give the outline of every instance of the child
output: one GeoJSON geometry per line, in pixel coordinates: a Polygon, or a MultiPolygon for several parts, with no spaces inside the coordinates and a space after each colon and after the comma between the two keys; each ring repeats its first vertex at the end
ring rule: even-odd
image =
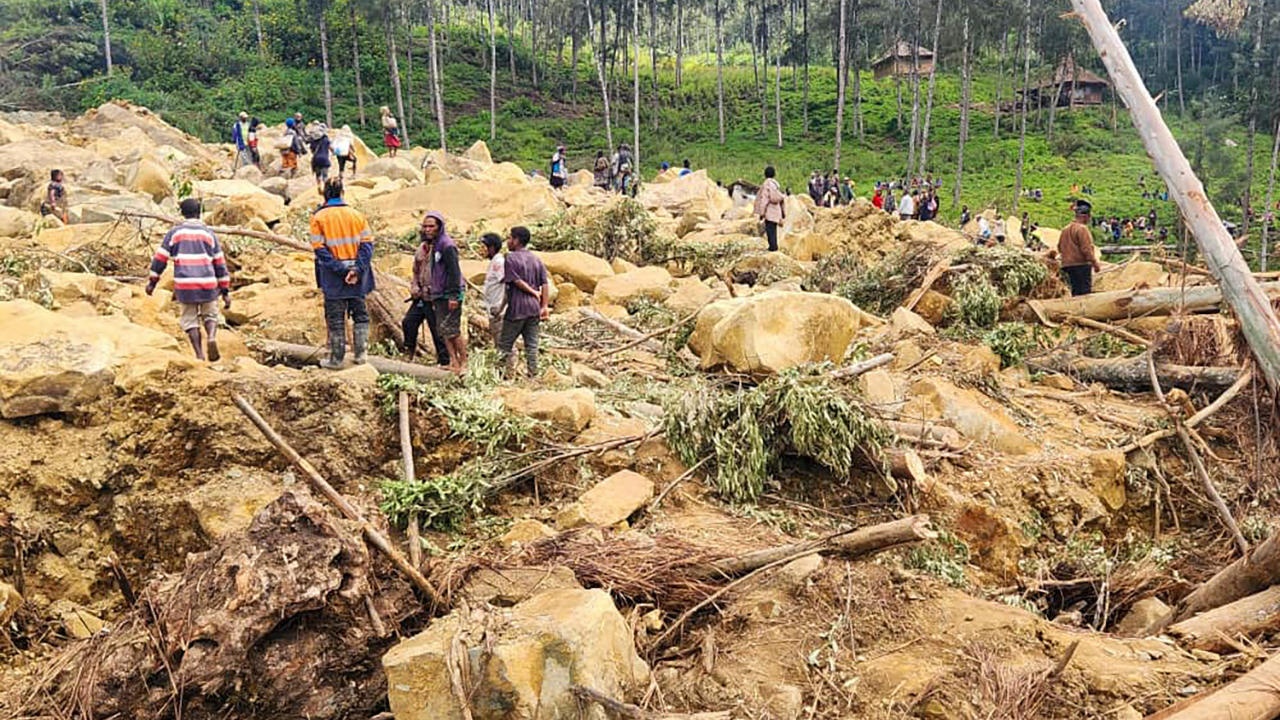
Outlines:
{"type": "Polygon", "coordinates": [[[59,169],[54,169],[50,175],[51,180],[48,185],[45,198],[41,204],[40,211],[41,215],[53,215],[57,217],[65,224],[69,223],[65,188],[63,184],[64,180],[64,173],[59,169]]]}

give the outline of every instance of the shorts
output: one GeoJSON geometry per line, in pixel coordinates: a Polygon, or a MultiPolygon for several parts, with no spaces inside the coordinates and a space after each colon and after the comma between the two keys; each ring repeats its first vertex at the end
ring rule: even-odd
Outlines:
{"type": "Polygon", "coordinates": [[[289,150],[283,150],[281,153],[281,167],[285,170],[297,168],[298,155],[294,152],[289,150]]]}
{"type": "Polygon", "coordinates": [[[462,303],[458,302],[454,310],[449,309],[449,299],[439,298],[432,301],[432,309],[436,322],[436,328],[442,338],[451,339],[459,337],[461,332],[462,303]]]}
{"type": "Polygon", "coordinates": [[[181,308],[180,327],[184,332],[203,327],[208,321],[218,322],[220,318],[216,300],[200,303],[180,303],[181,308]]]}
{"type": "Polygon", "coordinates": [[[341,155],[337,156],[340,174],[344,174],[346,166],[349,162],[352,172],[356,172],[356,165],[357,159],[353,152],[350,156],[343,156],[341,155]]]}
{"type": "Polygon", "coordinates": [[[331,165],[327,164],[319,165],[312,163],[312,170],[318,181],[322,183],[327,180],[330,171],[331,165]]]}
{"type": "Polygon", "coordinates": [[[565,184],[565,178],[553,174],[550,178],[550,183],[551,187],[556,188],[562,188],[565,184]]]}

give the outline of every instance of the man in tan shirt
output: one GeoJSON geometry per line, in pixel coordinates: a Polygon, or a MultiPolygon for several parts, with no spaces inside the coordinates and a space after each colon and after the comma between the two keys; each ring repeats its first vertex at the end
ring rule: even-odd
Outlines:
{"type": "Polygon", "coordinates": [[[1062,231],[1058,245],[1058,252],[1062,269],[1067,276],[1073,297],[1092,293],[1092,273],[1101,269],[1089,227],[1090,222],[1091,206],[1087,201],[1077,201],[1075,209],[1075,220],[1062,231]]]}

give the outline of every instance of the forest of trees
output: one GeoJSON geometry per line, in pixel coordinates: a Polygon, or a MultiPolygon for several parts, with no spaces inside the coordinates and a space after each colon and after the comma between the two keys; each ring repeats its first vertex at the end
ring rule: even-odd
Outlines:
{"type": "MultiPolygon", "coordinates": [[[[236,111],[245,108],[272,123],[297,110],[329,122],[373,129],[380,104],[393,107],[411,141],[436,146],[485,137],[522,154],[519,120],[536,117],[595,118],[590,136],[568,138],[575,145],[633,143],[643,168],[651,138],[706,133],[722,145],[740,136],[778,146],[822,142],[828,163],[840,168],[845,143],[893,142],[903,153],[902,173],[954,171],[958,204],[967,142],[979,135],[1020,139],[1013,197],[1023,186],[1026,128],[1051,142],[1061,122],[1053,106],[1019,112],[1019,90],[1048,74],[1067,56],[1100,73],[1096,53],[1064,0],[473,0],[8,0],[0,6],[0,110],[52,109],[74,114],[116,96],[144,104],[206,140],[222,139],[236,111]],[[892,78],[888,103],[872,110],[867,102],[868,69],[877,57],[899,44],[934,49],[943,77],[959,75],[959,124],[942,149],[935,114],[943,103],[937,73],[892,78]],[[690,126],[683,112],[705,121],[690,126]]],[[[1248,126],[1249,168],[1226,193],[1248,206],[1255,132],[1271,136],[1280,114],[1280,0],[1113,0],[1104,4],[1165,114],[1197,122],[1199,144],[1186,150],[1200,168],[1212,164],[1223,128],[1248,126]]]]}

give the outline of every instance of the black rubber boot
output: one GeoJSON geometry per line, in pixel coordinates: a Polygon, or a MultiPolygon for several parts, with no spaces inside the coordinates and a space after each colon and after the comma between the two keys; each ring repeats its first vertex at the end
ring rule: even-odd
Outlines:
{"type": "Polygon", "coordinates": [[[185,331],[193,347],[195,355],[201,361],[206,360],[202,343],[201,332],[199,328],[193,328],[185,331]]]}
{"type": "Polygon", "coordinates": [[[319,363],[322,368],[333,370],[338,370],[342,368],[345,355],[345,335],[342,333],[330,333],[329,342],[329,353],[328,357],[319,363]]]}
{"type": "Polygon", "coordinates": [[[363,364],[367,362],[367,348],[370,330],[370,323],[356,323],[353,329],[353,339],[354,351],[353,362],[356,364],[363,364]]]}
{"type": "Polygon", "coordinates": [[[207,356],[209,362],[216,362],[220,360],[220,353],[216,342],[217,322],[213,320],[207,320],[205,326],[207,341],[207,356]]]}

